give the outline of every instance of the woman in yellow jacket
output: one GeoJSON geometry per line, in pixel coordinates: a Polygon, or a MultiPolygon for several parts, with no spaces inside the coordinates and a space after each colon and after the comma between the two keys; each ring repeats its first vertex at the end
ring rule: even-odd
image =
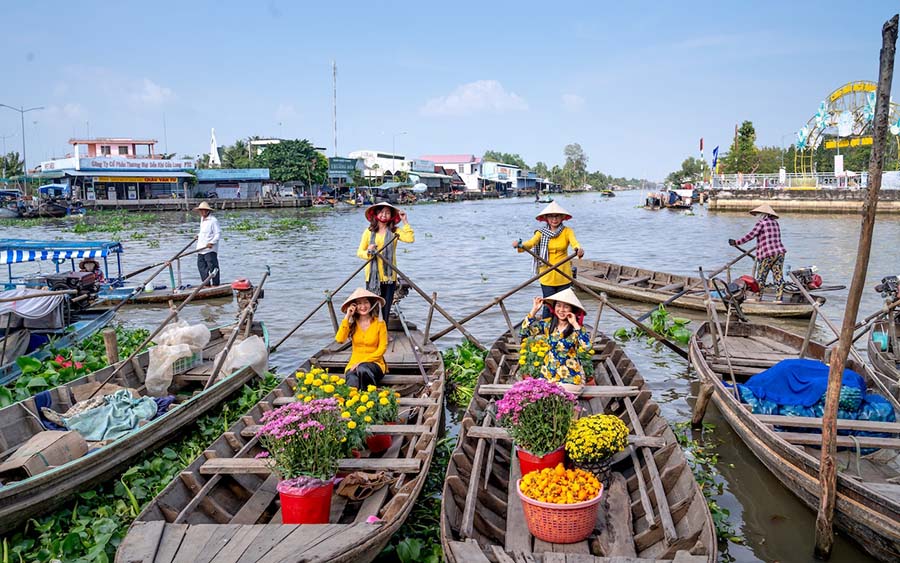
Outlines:
{"type": "Polygon", "coordinates": [[[384,358],[388,342],[386,323],[378,317],[378,309],[386,303],[383,298],[360,287],[353,292],[341,306],[341,311],[345,314],[335,337],[336,341],[343,343],[350,337],[352,344],[351,357],[345,369],[345,375],[348,385],[363,389],[371,385],[378,385],[387,370],[384,358]]]}
{"type": "MultiPolygon", "coordinates": [[[[577,251],[577,257],[581,258],[584,254],[583,249],[576,238],[573,229],[562,224],[573,217],[556,202],[552,202],[536,216],[536,220],[546,222],[546,226],[536,230],[532,238],[524,242],[520,240],[513,241],[513,246],[520,253],[525,249],[540,248],[536,253],[552,265],[566,258],[570,247],[577,251]]],[[[560,272],[573,276],[571,261],[559,267],[559,271],[550,271],[549,267],[535,259],[534,264],[534,270],[535,274],[547,272],[540,278],[543,298],[547,298],[571,286],[571,281],[560,272]]]]}
{"type": "Polygon", "coordinates": [[[389,317],[398,276],[391,266],[396,266],[396,249],[398,241],[414,243],[414,233],[407,221],[407,214],[403,211],[387,202],[373,204],[366,210],[365,217],[370,223],[369,227],[363,232],[357,252],[359,258],[367,260],[384,247],[386,240],[394,240],[376,258],[377,269],[372,268],[372,262],[365,267],[366,289],[382,297],[385,302],[382,308],[382,317],[386,322],[389,317]],[[402,221],[403,225],[398,229],[396,225],[402,221]]]}

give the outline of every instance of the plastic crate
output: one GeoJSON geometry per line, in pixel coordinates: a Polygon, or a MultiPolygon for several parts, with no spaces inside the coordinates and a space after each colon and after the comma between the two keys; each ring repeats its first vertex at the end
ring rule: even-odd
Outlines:
{"type": "Polygon", "coordinates": [[[173,375],[184,373],[197,366],[203,363],[202,353],[198,352],[188,357],[177,359],[172,365],[172,371],[173,375]]]}

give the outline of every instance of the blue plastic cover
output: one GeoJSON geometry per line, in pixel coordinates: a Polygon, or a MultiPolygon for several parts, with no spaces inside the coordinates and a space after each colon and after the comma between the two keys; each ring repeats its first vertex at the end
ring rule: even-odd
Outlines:
{"type": "MultiPolygon", "coordinates": [[[[821,362],[809,359],[788,359],[780,362],[774,366],[750,378],[745,384],[757,398],[771,401],[783,405],[796,405],[804,407],[811,407],[823,397],[827,388],[829,366],[821,362]]],[[[858,389],[860,399],[865,395],[866,387],[864,379],[858,374],[846,368],[843,374],[842,385],[858,389]]]]}

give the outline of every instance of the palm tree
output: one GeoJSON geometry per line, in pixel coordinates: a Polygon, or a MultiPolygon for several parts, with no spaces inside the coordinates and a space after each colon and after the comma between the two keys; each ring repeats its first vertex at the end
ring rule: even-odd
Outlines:
{"type": "Polygon", "coordinates": [[[2,177],[5,178],[22,175],[24,172],[24,164],[18,152],[10,152],[5,155],[0,155],[0,170],[2,170],[2,177]]]}

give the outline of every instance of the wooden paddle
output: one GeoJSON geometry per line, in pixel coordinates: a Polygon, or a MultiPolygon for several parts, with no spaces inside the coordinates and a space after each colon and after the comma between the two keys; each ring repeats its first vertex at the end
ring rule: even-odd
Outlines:
{"type": "MultiPolygon", "coordinates": [[[[599,294],[570,275],[560,270],[558,265],[554,267],[549,262],[527,248],[522,247],[523,250],[545,265],[556,271],[578,287],[580,289],[611,308],[614,311],[652,337],[681,356],[685,359],[689,359],[688,352],[650,328],[628,313],[608,300],[605,294],[599,294]]],[[[541,273],[541,275],[546,275],[547,271],[541,273]]]]}
{"type": "Polygon", "coordinates": [[[144,267],[129,273],[123,276],[122,280],[128,279],[134,276],[161,265],[168,265],[173,261],[179,258],[204,250],[203,248],[194,250],[190,252],[186,252],[189,247],[197,240],[196,236],[173,257],[171,259],[144,267]]]}
{"type": "MultiPolygon", "coordinates": [[[[707,275],[709,278],[713,278],[747,256],[753,257],[752,253],[757,247],[746,250],[741,249],[740,247],[736,246],[743,254],[733,259],[718,269],[707,275]]],[[[702,282],[699,281],[692,284],[664,301],[661,305],[666,306],[672,303],[681,297],[700,286],[702,282]]],[[[657,309],[652,309],[639,317],[636,319],[642,322],[648,318],[657,309]]]]}

